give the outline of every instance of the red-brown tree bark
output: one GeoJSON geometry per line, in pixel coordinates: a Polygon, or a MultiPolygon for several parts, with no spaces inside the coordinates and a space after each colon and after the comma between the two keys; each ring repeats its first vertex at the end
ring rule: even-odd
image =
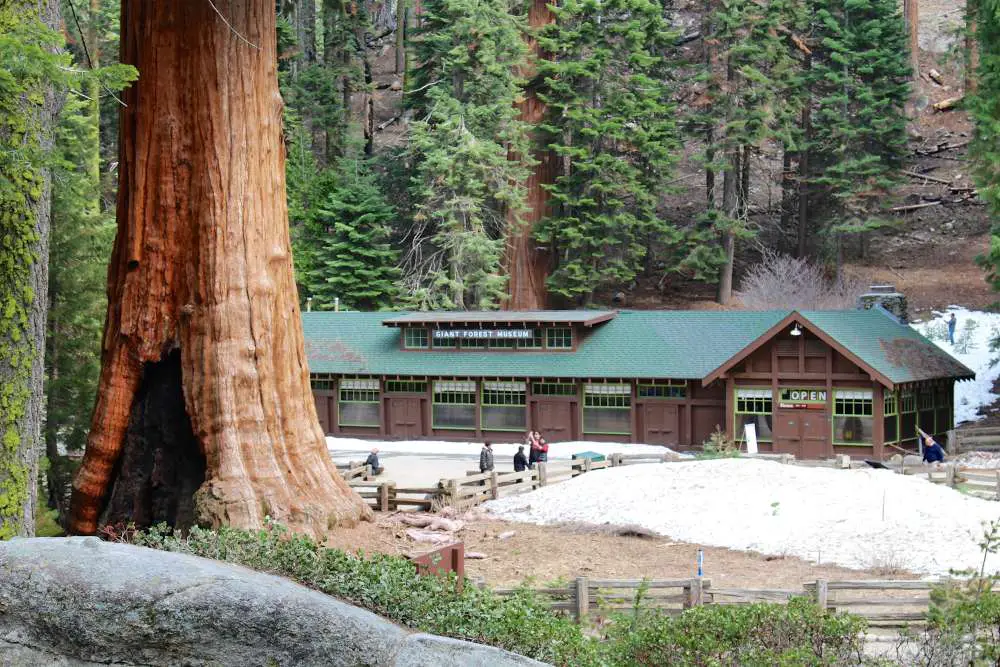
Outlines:
{"type": "Polygon", "coordinates": [[[162,2],[122,0],[121,61],[138,67],[140,80],[126,91],[120,126],[118,230],[109,270],[109,303],[103,345],[101,384],[86,453],[73,487],[71,531],[92,534],[103,521],[137,520],[257,527],[269,516],[314,536],[370,516],[370,511],[339,476],[328,454],[311,395],[289,241],[281,132],[281,102],[276,79],[275,4],[272,0],[177,0],[162,2]]]}
{"type": "MultiPolygon", "coordinates": [[[[558,173],[558,158],[550,151],[539,149],[534,156],[536,162],[526,183],[526,209],[519,214],[509,213],[507,223],[507,242],[504,261],[507,278],[507,298],[502,306],[507,310],[540,310],[546,307],[547,295],[546,284],[550,260],[548,253],[533,237],[536,224],[548,214],[549,193],[542,186],[554,183],[558,173]]],[[[518,105],[522,121],[535,128],[544,118],[547,109],[537,94],[540,81],[531,81],[535,76],[534,70],[522,73],[530,82],[526,88],[523,101],[518,105]]],[[[546,0],[533,0],[528,12],[529,26],[533,30],[539,29],[556,20],[546,0]]],[[[529,37],[527,42],[534,58],[548,57],[540,49],[535,39],[529,37]]],[[[517,155],[512,155],[510,159],[522,159],[517,155]]]]}

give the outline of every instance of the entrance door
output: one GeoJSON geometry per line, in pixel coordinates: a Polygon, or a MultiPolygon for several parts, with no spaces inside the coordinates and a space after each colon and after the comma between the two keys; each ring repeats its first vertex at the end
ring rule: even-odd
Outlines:
{"type": "Polygon", "coordinates": [[[829,420],[825,411],[807,410],[785,410],[776,412],[774,428],[775,451],[781,453],[790,453],[801,459],[813,459],[822,458],[828,455],[830,436],[829,420]]]}
{"type": "Polygon", "coordinates": [[[649,444],[674,445],[679,444],[678,421],[678,406],[674,404],[654,403],[645,403],[641,412],[643,437],[642,442],[649,444]]]}
{"type": "Polygon", "coordinates": [[[333,434],[335,421],[334,396],[329,394],[322,394],[314,393],[314,398],[318,419],[325,435],[333,434]]]}
{"type": "Polygon", "coordinates": [[[538,431],[547,442],[560,442],[573,440],[573,408],[575,403],[567,401],[537,401],[534,405],[534,430],[538,431]]]}
{"type": "Polygon", "coordinates": [[[401,397],[389,399],[389,433],[393,436],[409,438],[424,436],[422,401],[418,398],[411,398],[401,397]]]}

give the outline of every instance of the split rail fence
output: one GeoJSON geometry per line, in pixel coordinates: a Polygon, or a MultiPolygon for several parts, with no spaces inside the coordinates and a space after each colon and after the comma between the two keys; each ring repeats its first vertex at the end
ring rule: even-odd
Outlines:
{"type": "Polygon", "coordinates": [[[616,453],[601,462],[586,458],[537,463],[533,469],[520,472],[501,473],[494,471],[486,473],[471,471],[463,478],[441,479],[436,487],[398,487],[394,481],[379,482],[373,478],[371,468],[359,461],[337,466],[345,480],[375,511],[430,511],[438,507],[449,506],[462,511],[490,500],[510,496],[571,479],[591,471],[631,464],[661,462],[670,459],[670,452],[663,455],[647,454],[625,455],[616,453]]]}
{"type": "Polygon", "coordinates": [[[951,453],[958,454],[969,451],[981,451],[1000,452],[1000,427],[966,427],[957,429],[949,433],[949,449],[951,453]]]}
{"type": "MultiPolygon", "coordinates": [[[[552,609],[566,613],[579,622],[590,616],[636,609],[648,610],[653,609],[668,614],[677,614],[694,606],[714,604],[747,604],[759,602],[784,603],[793,597],[802,596],[811,597],[820,606],[831,611],[844,611],[866,618],[870,627],[897,628],[922,623],[928,612],[931,588],[949,582],[907,581],[830,581],[822,579],[807,583],[798,590],[713,588],[710,579],[649,580],[605,580],[580,577],[564,587],[528,589],[552,609]]],[[[497,595],[514,595],[524,588],[493,589],[497,595]]]]}

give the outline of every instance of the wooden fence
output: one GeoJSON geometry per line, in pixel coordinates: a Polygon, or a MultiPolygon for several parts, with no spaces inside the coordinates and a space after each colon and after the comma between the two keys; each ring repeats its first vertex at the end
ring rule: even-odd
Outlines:
{"type": "Polygon", "coordinates": [[[1000,500],[1000,470],[968,468],[960,467],[954,464],[947,464],[943,466],[914,465],[892,468],[905,475],[911,475],[925,477],[932,483],[942,484],[962,490],[969,494],[988,500],[1000,500]]]}
{"type": "MultiPolygon", "coordinates": [[[[905,581],[830,581],[822,579],[805,584],[798,590],[713,588],[710,579],[651,580],[604,580],[579,577],[566,587],[528,588],[553,610],[565,612],[578,621],[586,619],[589,615],[633,609],[655,609],[668,614],[676,614],[695,606],[711,604],[746,604],[758,602],[784,603],[794,596],[810,596],[818,605],[831,611],[845,611],[865,618],[871,627],[899,628],[923,622],[929,606],[930,592],[933,586],[949,582],[905,581]]],[[[514,595],[521,588],[493,589],[497,595],[514,595]]]]}
{"type": "Polygon", "coordinates": [[[969,451],[983,451],[1000,452],[1000,427],[966,427],[956,429],[949,434],[949,451],[953,454],[958,454],[969,451]]]}

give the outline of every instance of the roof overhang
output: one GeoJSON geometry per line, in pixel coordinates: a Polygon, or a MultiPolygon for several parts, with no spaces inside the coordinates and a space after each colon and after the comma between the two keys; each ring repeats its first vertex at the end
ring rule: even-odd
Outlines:
{"type": "Polygon", "coordinates": [[[887,377],[872,367],[851,351],[843,346],[804,316],[798,310],[791,313],[707,375],[702,380],[703,387],[721,378],[735,366],[787,328],[797,324],[814,335],[860,368],[864,369],[872,379],[877,381],[890,390],[895,390],[895,384],[887,377]]]}
{"type": "Polygon", "coordinates": [[[383,320],[382,324],[387,327],[424,326],[440,327],[445,326],[467,326],[482,327],[487,326],[542,325],[546,324],[572,326],[579,325],[589,328],[608,321],[616,317],[619,312],[613,311],[472,311],[411,313],[383,320]]]}

